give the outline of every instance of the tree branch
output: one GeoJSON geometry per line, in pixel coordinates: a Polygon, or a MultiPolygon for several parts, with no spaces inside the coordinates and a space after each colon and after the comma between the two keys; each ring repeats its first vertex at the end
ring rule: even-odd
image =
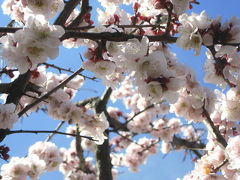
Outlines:
{"type": "MultiPolygon", "coordinates": [[[[65,122],[66,121],[61,121],[58,125],[54,131],[56,132],[60,130],[61,126],[62,127],[65,122]]],[[[50,134],[45,141],[47,142],[51,141],[51,140],[56,133],[55,134],[54,132],[50,134]]]]}
{"type": "Polygon", "coordinates": [[[92,10],[92,8],[89,4],[89,0],[82,0],[81,8],[81,12],[80,13],[73,21],[68,27],[75,27],[79,25],[83,20],[84,15],[88,13],[92,10]]]}
{"type": "Polygon", "coordinates": [[[217,173],[227,162],[228,164],[228,159],[225,159],[220,165],[213,170],[214,173],[217,173]]]}
{"type": "Polygon", "coordinates": [[[144,109],[134,114],[130,119],[126,120],[127,121],[123,124],[126,125],[135,118],[135,117],[149,109],[154,107],[154,104],[152,104],[148,106],[144,109]]]}
{"type": "MultiPolygon", "coordinates": [[[[130,39],[137,38],[135,39],[141,40],[143,36],[139,35],[130,34],[126,34],[121,32],[102,32],[98,33],[80,32],[72,31],[68,31],[59,39],[62,40],[70,38],[77,38],[94,40],[94,41],[98,40],[113,41],[117,42],[126,41],[130,39]]],[[[173,37],[164,35],[158,35],[156,36],[147,36],[150,42],[161,41],[161,42],[170,43],[175,43],[177,39],[177,37],[173,37]]]]}
{"type": "Polygon", "coordinates": [[[223,148],[224,150],[227,146],[227,142],[226,141],[219,131],[219,129],[215,127],[214,123],[213,123],[207,110],[203,107],[203,115],[206,119],[204,120],[204,124],[205,124],[208,130],[217,141],[223,148]]]}
{"type": "MultiPolygon", "coordinates": [[[[44,65],[48,67],[50,67],[58,70],[60,74],[62,72],[60,71],[71,72],[69,73],[73,73],[75,72],[70,69],[71,68],[68,69],[57,66],[53,64],[45,63],[41,63],[44,65]]],[[[84,75],[80,73],[78,75],[82,76],[82,77],[87,79],[94,80],[97,78],[95,77],[89,77],[84,75]]]]}
{"type": "Polygon", "coordinates": [[[55,21],[54,24],[57,25],[62,25],[62,27],[70,15],[73,11],[75,7],[79,4],[81,0],[70,0],[70,1],[65,4],[67,5],[65,5],[63,10],[55,21]]]}
{"type": "MultiPolygon", "coordinates": [[[[53,131],[49,130],[7,130],[3,131],[1,130],[0,132],[2,136],[3,132],[6,135],[21,133],[36,133],[34,134],[43,133],[51,133],[65,135],[76,137],[78,135],[74,134],[68,133],[56,131],[54,129],[53,131]]],[[[92,138],[92,137],[80,135],[81,136],[79,137],[86,138],[92,141],[97,141],[92,138]]]]}
{"type": "Polygon", "coordinates": [[[111,169],[112,171],[112,166],[110,156],[110,151],[109,142],[108,138],[107,138],[102,145],[98,145],[97,148],[96,152],[97,174],[97,180],[111,180],[113,179],[111,169]]]}
{"type": "Polygon", "coordinates": [[[0,86],[0,93],[8,93],[11,86],[11,83],[1,83],[0,86]]]}
{"type": "Polygon", "coordinates": [[[46,99],[55,92],[59,89],[63,87],[76,76],[85,69],[81,68],[79,69],[73,74],[57,86],[53,89],[41,97],[39,99],[28,105],[20,112],[18,114],[19,118],[20,117],[30,109],[41,102],[46,99]]]}
{"type": "Polygon", "coordinates": [[[165,35],[169,35],[170,30],[170,26],[172,19],[170,18],[172,18],[173,4],[171,3],[169,3],[169,7],[167,7],[168,16],[168,20],[166,28],[165,35]]]}
{"type": "Polygon", "coordinates": [[[173,139],[171,143],[172,145],[178,148],[187,149],[188,149],[194,152],[198,157],[199,158],[201,158],[202,155],[198,152],[198,150],[202,150],[204,149],[206,145],[200,142],[196,141],[189,141],[181,138],[174,135],[173,138],[173,139]]]}
{"type": "Polygon", "coordinates": [[[12,82],[10,88],[8,90],[8,96],[6,102],[7,104],[12,103],[14,103],[16,105],[18,104],[19,100],[22,96],[23,95],[28,84],[28,82],[31,76],[31,72],[29,69],[29,71],[23,74],[20,74],[18,78],[12,82]]]}
{"type": "Polygon", "coordinates": [[[86,164],[83,154],[83,150],[81,144],[81,139],[78,125],[76,125],[76,143],[75,141],[77,155],[80,161],[79,165],[79,169],[84,172],[86,173],[90,170],[87,171],[86,164]]]}
{"type": "Polygon", "coordinates": [[[101,98],[102,99],[97,100],[95,104],[95,111],[97,114],[101,114],[106,108],[106,106],[111,95],[112,91],[113,90],[109,87],[110,88],[106,88],[108,89],[106,90],[101,98]]]}
{"type": "Polygon", "coordinates": [[[106,109],[105,108],[104,113],[108,121],[111,128],[113,128],[113,132],[114,130],[115,132],[119,130],[122,131],[128,131],[128,127],[127,129],[126,125],[123,124],[110,116],[106,109]]]}

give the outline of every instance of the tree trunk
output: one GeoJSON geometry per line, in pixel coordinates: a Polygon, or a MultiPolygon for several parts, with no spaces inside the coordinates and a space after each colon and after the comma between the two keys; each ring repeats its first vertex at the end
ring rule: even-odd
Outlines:
{"type": "Polygon", "coordinates": [[[110,156],[110,151],[109,142],[107,138],[102,145],[98,145],[96,151],[97,169],[97,180],[112,180],[112,166],[110,156]]]}

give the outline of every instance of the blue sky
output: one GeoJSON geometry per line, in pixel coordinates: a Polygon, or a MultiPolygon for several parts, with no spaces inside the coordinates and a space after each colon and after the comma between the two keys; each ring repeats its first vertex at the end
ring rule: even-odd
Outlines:
{"type": "MultiPolygon", "coordinates": [[[[140,166],[138,173],[132,173],[127,171],[127,169],[121,169],[117,180],[125,180],[129,179],[134,180],[173,180],[179,177],[183,177],[183,175],[192,170],[194,166],[189,156],[186,161],[183,161],[184,155],[184,151],[179,151],[177,152],[172,152],[165,157],[160,153],[149,158],[145,166],[140,166]]],[[[195,5],[193,11],[199,13],[204,9],[211,18],[215,18],[218,16],[222,16],[224,20],[234,16],[239,16],[240,0],[201,0],[199,6],[195,5]]],[[[45,140],[47,134],[42,135],[28,134],[15,134],[7,137],[2,143],[10,147],[11,151],[10,156],[25,156],[29,146],[37,141],[45,140]]],[[[40,112],[41,113],[34,113],[28,118],[23,118],[15,125],[14,129],[23,129],[28,130],[32,129],[41,130],[53,130],[60,121],[52,120],[47,116],[40,112]]],[[[171,46],[171,50],[177,54],[179,61],[192,67],[197,73],[197,77],[202,83],[203,73],[203,64],[206,58],[204,54],[205,50],[203,47],[201,56],[195,57],[193,51],[186,52],[174,46],[171,46]]],[[[83,48],[69,50],[61,47],[59,57],[55,60],[47,61],[67,68],[71,67],[74,71],[82,64],[78,54],[83,54],[83,48]]],[[[79,94],[74,101],[78,101],[90,96],[95,96],[101,94],[105,88],[100,83],[87,82],[81,90],[80,88],[79,94]],[[93,91],[88,89],[97,90],[97,93],[93,91]]],[[[71,139],[58,135],[52,140],[60,147],[64,146],[68,148],[71,139]]],[[[62,174],[55,172],[47,173],[40,178],[42,180],[54,179],[59,180],[63,179],[62,174]]],[[[0,26],[5,26],[10,20],[7,16],[3,16],[1,12],[0,17],[0,26]]],[[[93,10],[93,16],[96,15],[95,11],[99,4],[94,0],[92,0],[93,10]]],[[[0,164],[4,164],[4,161],[0,160],[0,164]]],[[[64,131],[65,127],[61,130],[64,131]]]]}

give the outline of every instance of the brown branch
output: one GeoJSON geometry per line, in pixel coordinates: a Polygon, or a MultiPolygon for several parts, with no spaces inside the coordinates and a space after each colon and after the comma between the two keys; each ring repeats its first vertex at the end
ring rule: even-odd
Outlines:
{"type": "Polygon", "coordinates": [[[204,149],[206,145],[205,144],[200,142],[201,141],[189,141],[185,139],[179,138],[181,137],[173,136],[173,139],[171,143],[175,146],[179,148],[180,147],[182,147],[188,149],[202,150],[204,149]]]}
{"type": "Polygon", "coordinates": [[[71,1],[67,2],[63,10],[55,21],[54,24],[57,25],[61,25],[63,26],[70,15],[73,11],[75,7],[79,4],[81,0],[69,0],[71,1]]]}
{"type": "MultiPolygon", "coordinates": [[[[152,141],[151,144],[146,146],[141,152],[142,153],[143,153],[151,148],[160,142],[161,142],[161,138],[158,138],[154,143],[154,139],[150,140],[152,141]]],[[[140,146],[142,146],[141,144],[140,146]]]]}
{"type": "Polygon", "coordinates": [[[79,106],[84,106],[88,104],[92,104],[94,102],[98,99],[100,98],[98,97],[93,97],[86,99],[82,101],[76,103],[76,106],[81,107],[79,106]]]}
{"type": "Polygon", "coordinates": [[[0,27],[0,33],[14,33],[18,30],[22,29],[24,28],[9,27],[0,27]]]}
{"type": "MultiPolygon", "coordinates": [[[[165,26],[156,25],[152,24],[142,24],[138,25],[116,25],[117,27],[125,29],[123,28],[144,28],[148,27],[157,28],[165,28],[165,26]]],[[[69,30],[70,32],[73,31],[78,31],[91,29],[97,27],[95,26],[87,25],[89,26],[73,27],[63,27],[67,33],[69,30]]],[[[0,27],[0,33],[14,33],[18,30],[24,29],[20,27],[0,27]]],[[[231,43],[233,44],[225,44],[227,45],[231,45],[236,46],[240,44],[231,43]]],[[[102,26],[108,27],[111,25],[104,25],[102,26]]],[[[56,23],[55,25],[57,25],[56,23]]]]}
{"type": "Polygon", "coordinates": [[[165,35],[169,35],[170,30],[170,26],[172,18],[173,5],[174,4],[170,3],[169,4],[170,7],[167,7],[168,16],[168,20],[166,28],[165,35]]]}
{"type": "Polygon", "coordinates": [[[79,68],[81,69],[79,69],[73,74],[67,78],[67,79],[62,82],[57,86],[47,93],[41,97],[39,99],[28,105],[20,112],[18,114],[19,118],[20,117],[30,109],[41,102],[46,99],[55,92],[59,89],[63,87],[76,76],[85,69],[79,68]]]}
{"type": "Polygon", "coordinates": [[[0,86],[0,93],[6,93],[7,94],[8,93],[11,86],[11,83],[1,83],[0,86]]]}
{"type": "Polygon", "coordinates": [[[225,159],[220,165],[213,170],[214,173],[217,173],[227,162],[228,164],[228,159],[225,159]]]}
{"type": "MultiPolygon", "coordinates": [[[[57,66],[53,64],[45,63],[41,63],[44,65],[48,67],[50,67],[58,70],[60,74],[62,72],[60,71],[71,72],[69,73],[73,73],[75,72],[70,69],[71,68],[68,69],[57,66]]],[[[79,73],[79,75],[80,75],[80,74],[79,73]]]]}
{"type": "Polygon", "coordinates": [[[111,95],[112,91],[113,90],[109,87],[110,88],[106,88],[108,89],[106,90],[101,98],[101,99],[96,100],[95,105],[95,110],[96,114],[100,114],[106,110],[106,106],[111,95]]]}
{"type": "Polygon", "coordinates": [[[81,6],[81,10],[80,14],[76,17],[68,27],[75,27],[79,25],[83,20],[84,15],[88,13],[92,10],[92,8],[89,4],[89,0],[82,0],[81,6]]]}
{"type": "Polygon", "coordinates": [[[133,120],[135,117],[149,109],[154,107],[154,104],[152,104],[148,106],[144,109],[143,110],[136,113],[129,119],[125,121],[127,122],[123,123],[122,123],[114,119],[108,114],[107,110],[104,111],[106,117],[110,125],[110,127],[111,127],[114,129],[109,131],[113,132],[117,132],[118,130],[125,131],[129,131],[127,127],[127,124],[132,121],[133,121],[133,120]]]}
{"type": "Polygon", "coordinates": [[[112,174],[112,166],[110,156],[110,151],[109,142],[108,138],[107,138],[102,145],[98,145],[96,151],[96,155],[97,173],[97,180],[111,180],[113,179],[112,174]]]}
{"type": "MultiPolygon", "coordinates": [[[[43,133],[52,133],[56,134],[65,135],[76,137],[78,135],[74,134],[68,133],[56,131],[54,129],[53,131],[49,130],[8,130],[7,132],[7,129],[4,133],[2,130],[0,132],[2,133],[0,134],[5,133],[5,135],[15,134],[20,133],[36,133],[34,134],[43,133]]],[[[80,137],[85,138],[86,138],[92,141],[97,141],[92,137],[80,135],[80,137]]]]}
{"type": "MultiPolygon", "coordinates": [[[[61,126],[62,127],[65,122],[66,121],[61,121],[58,125],[54,131],[56,132],[60,130],[61,126]]],[[[45,141],[47,141],[45,142],[51,141],[51,140],[56,133],[52,132],[54,133],[52,133],[47,137],[45,141]]]]}
{"type": "Polygon", "coordinates": [[[88,169],[87,171],[86,164],[83,154],[83,150],[81,144],[81,139],[78,125],[76,125],[77,129],[76,130],[76,141],[75,143],[77,155],[80,161],[79,165],[79,169],[84,172],[86,173],[90,171],[88,169]]]}
{"type": "Polygon", "coordinates": [[[115,119],[110,116],[106,109],[105,108],[104,113],[108,121],[111,128],[113,128],[113,131],[116,132],[119,130],[122,131],[128,131],[128,127],[127,129],[126,125],[122,124],[122,123],[115,119]]]}
{"type": "MultiPolygon", "coordinates": [[[[225,63],[223,62],[227,60],[225,58],[224,60],[220,58],[216,58],[216,53],[217,53],[215,49],[214,45],[210,45],[212,46],[207,46],[207,47],[210,51],[212,53],[213,59],[214,59],[216,64],[220,64],[225,63]]],[[[221,68],[221,72],[219,76],[221,75],[221,76],[224,80],[229,86],[230,87],[236,87],[236,85],[230,82],[229,79],[227,79],[224,75],[222,71],[224,70],[222,69],[221,68]]],[[[234,46],[239,46],[239,44],[231,44],[234,46]]]]}
{"type": "Polygon", "coordinates": [[[202,156],[202,154],[197,150],[202,150],[204,149],[206,145],[200,142],[196,141],[189,141],[181,138],[174,135],[173,138],[172,142],[171,143],[173,146],[177,148],[190,150],[199,158],[203,157],[202,156]]]}
{"type": "MultiPolygon", "coordinates": [[[[53,64],[46,63],[42,63],[43,65],[56,69],[61,73],[61,71],[70,72],[70,73],[74,73],[75,72],[70,69],[71,68],[68,69],[57,66],[53,64]]],[[[89,77],[84,75],[80,73],[78,75],[82,76],[82,77],[87,79],[94,80],[97,78],[95,77],[89,77]]]]}
{"type": "Polygon", "coordinates": [[[23,74],[19,75],[19,77],[11,83],[11,85],[9,89],[8,90],[8,96],[6,101],[7,105],[9,103],[14,103],[16,105],[18,104],[19,100],[22,96],[23,95],[28,84],[28,82],[31,76],[31,72],[29,69],[29,71],[23,74]]]}
{"type": "Polygon", "coordinates": [[[123,124],[126,125],[135,118],[135,117],[149,109],[154,107],[154,104],[152,104],[146,107],[142,110],[136,113],[129,119],[123,124]]]}
{"type": "MultiPolygon", "coordinates": [[[[64,35],[59,39],[62,40],[70,38],[75,38],[88,39],[96,41],[97,40],[114,41],[116,42],[127,41],[134,38],[141,40],[143,36],[139,35],[128,34],[120,32],[104,32],[96,33],[82,32],[70,31],[66,31],[65,35],[64,35]]],[[[177,37],[173,37],[164,35],[158,35],[156,36],[147,36],[150,42],[161,41],[161,42],[170,43],[175,43],[177,39],[177,37]]]]}
{"type": "MultiPolygon", "coordinates": [[[[96,155],[97,173],[97,180],[111,180],[113,179],[112,174],[112,166],[111,162],[110,153],[109,138],[105,139],[102,145],[97,145],[96,150],[96,155]]],[[[105,111],[106,111],[106,106],[111,95],[112,91],[112,90],[110,87],[106,89],[106,90],[100,99],[96,99],[94,106],[94,109],[96,114],[99,114],[105,111]]],[[[108,132],[106,129],[105,133],[108,137],[108,132]]]]}
{"type": "Polygon", "coordinates": [[[204,123],[206,126],[208,130],[221,146],[225,149],[227,147],[227,143],[223,136],[221,134],[218,128],[216,127],[215,126],[207,110],[203,107],[203,115],[205,118],[204,123]]]}
{"type": "MultiPolygon", "coordinates": [[[[119,28],[124,28],[122,29],[129,28],[138,28],[136,29],[143,28],[151,27],[154,28],[165,28],[165,26],[161,26],[157,24],[156,25],[152,24],[140,24],[136,25],[114,25],[117,26],[119,28]]],[[[97,27],[95,26],[87,25],[89,26],[73,27],[66,27],[65,30],[68,31],[78,31],[91,29],[97,27]]],[[[108,27],[111,25],[103,25],[102,26],[108,27]]]]}

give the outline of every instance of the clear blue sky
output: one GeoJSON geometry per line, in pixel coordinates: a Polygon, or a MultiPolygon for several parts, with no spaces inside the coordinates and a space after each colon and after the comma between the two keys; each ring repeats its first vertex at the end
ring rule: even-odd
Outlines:
{"type": "MultiPolygon", "coordinates": [[[[183,175],[192,170],[194,166],[189,157],[187,161],[183,161],[184,155],[183,151],[178,152],[172,152],[165,157],[159,153],[158,155],[151,156],[145,166],[141,166],[138,173],[133,173],[129,172],[125,169],[121,169],[121,173],[118,177],[117,180],[174,180],[178,177],[183,177],[183,175]]],[[[240,5],[240,0],[201,0],[199,6],[195,5],[193,11],[199,13],[204,9],[210,17],[214,18],[221,15],[225,20],[232,16],[236,16],[240,17],[239,9],[240,5]]],[[[11,148],[10,156],[18,156],[22,157],[26,155],[29,146],[37,141],[45,140],[48,135],[22,134],[13,135],[9,136],[2,142],[11,148]]],[[[28,130],[32,129],[41,130],[52,130],[55,128],[59,121],[55,120],[50,120],[50,118],[40,112],[41,113],[34,113],[28,118],[23,118],[15,125],[14,129],[23,129],[28,130]]],[[[185,52],[173,46],[171,50],[176,53],[179,60],[197,71],[197,77],[200,81],[203,77],[203,63],[205,60],[204,49],[202,49],[202,53],[200,57],[195,57],[193,51],[185,52]]],[[[82,64],[78,54],[82,54],[82,49],[69,50],[67,49],[61,48],[59,56],[55,61],[47,61],[67,68],[71,67],[74,71],[82,64]]],[[[75,100],[76,101],[84,99],[86,97],[100,95],[104,89],[101,85],[101,83],[96,83],[88,82],[79,93],[75,100]],[[98,93],[88,90],[88,88],[94,89],[98,91],[98,93]]],[[[64,146],[68,147],[71,140],[63,136],[58,135],[52,140],[60,147],[64,146]]],[[[40,178],[42,180],[47,180],[51,179],[60,180],[64,177],[59,173],[53,172],[51,173],[47,173],[40,178]]],[[[4,26],[9,22],[9,18],[1,13],[0,16],[0,26],[4,26]]],[[[96,8],[99,4],[95,0],[91,0],[93,7],[93,15],[95,15],[96,8]]],[[[0,160],[0,164],[4,164],[4,161],[0,160]]],[[[62,129],[64,132],[65,128],[62,129]]]]}

